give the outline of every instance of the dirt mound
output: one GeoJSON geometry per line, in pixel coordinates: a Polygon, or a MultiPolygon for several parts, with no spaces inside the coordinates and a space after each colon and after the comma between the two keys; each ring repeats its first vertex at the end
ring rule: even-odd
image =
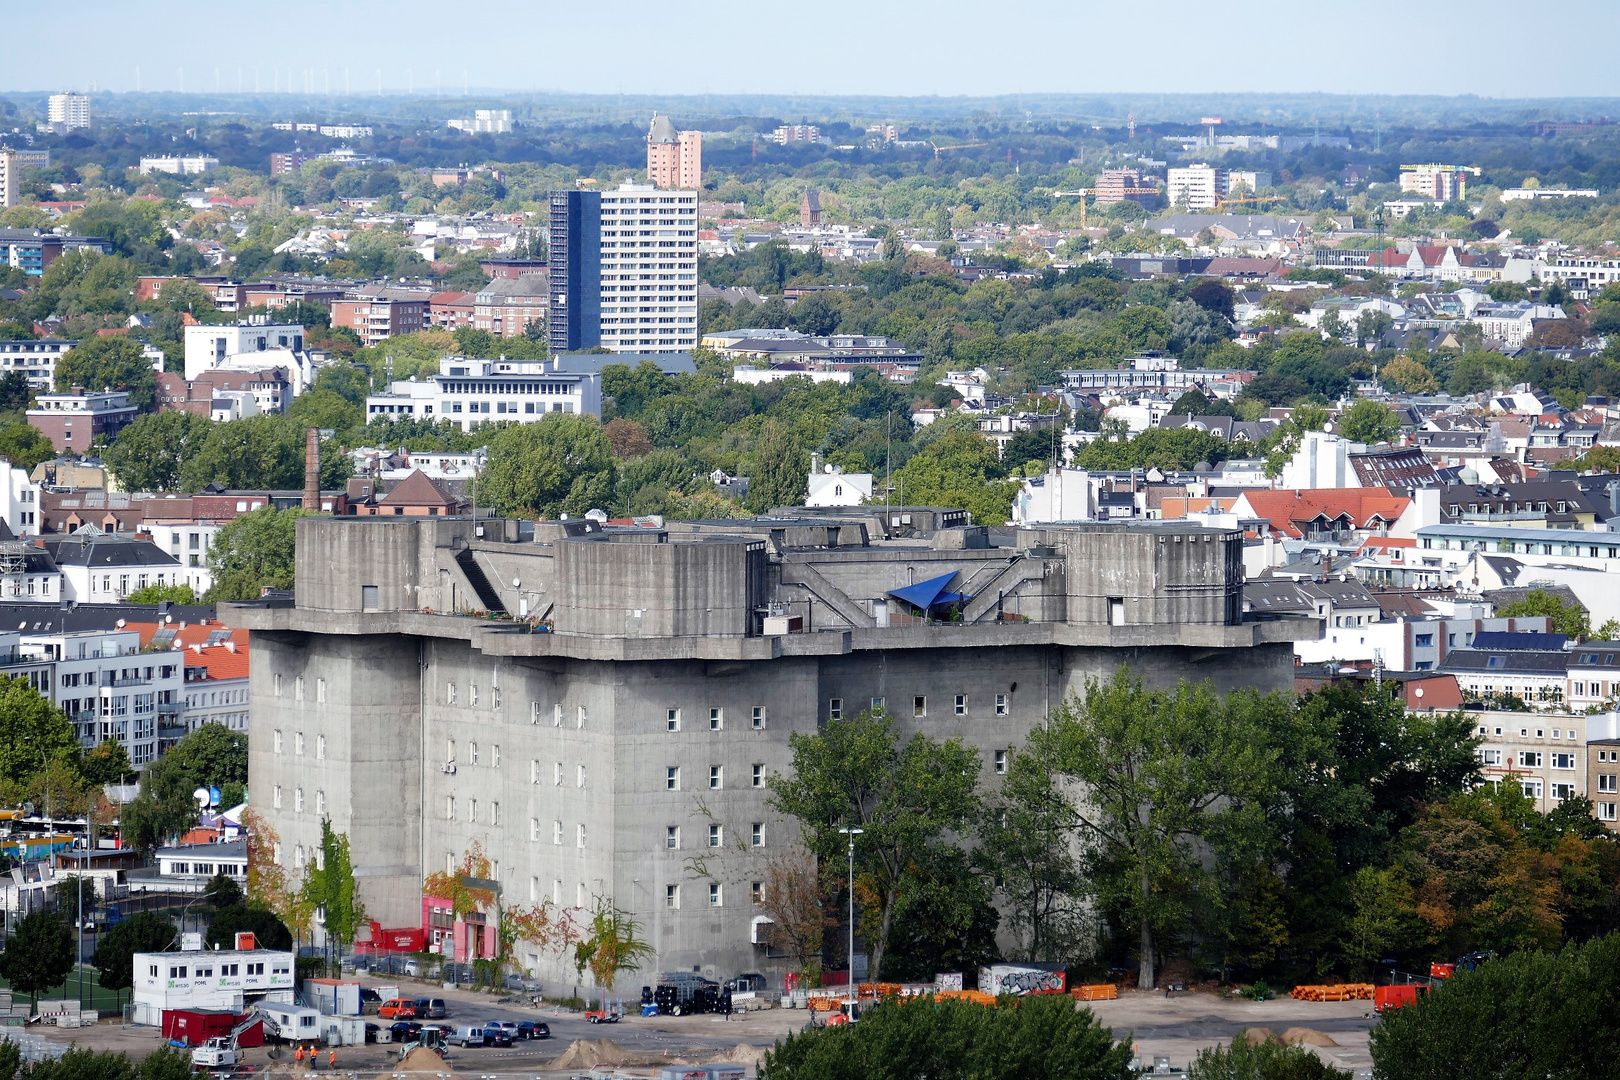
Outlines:
{"type": "Polygon", "coordinates": [[[446,1074],[455,1072],[452,1066],[431,1049],[423,1046],[416,1046],[391,1071],[396,1074],[407,1073],[431,1073],[446,1074]]]}
{"type": "Polygon", "coordinates": [[[1245,1030],[1242,1037],[1252,1046],[1258,1046],[1276,1037],[1275,1033],[1267,1027],[1253,1027],[1245,1030]]]}
{"type": "Polygon", "coordinates": [[[767,1051],[746,1043],[740,1043],[729,1052],[713,1060],[717,1062],[744,1064],[753,1064],[759,1062],[767,1051]]]}
{"type": "Polygon", "coordinates": [[[1321,1047],[1335,1047],[1340,1045],[1328,1035],[1317,1030],[1303,1027],[1290,1027],[1282,1034],[1281,1039],[1284,1043],[1291,1045],[1307,1045],[1321,1047]]]}
{"type": "Polygon", "coordinates": [[[583,1039],[573,1041],[563,1053],[546,1065],[546,1070],[587,1070],[599,1065],[622,1066],[636,1064],[643,1060],[644,1055],[633,1055],[611,1040],[606,1038],[593,1040],[583,1039]]]}

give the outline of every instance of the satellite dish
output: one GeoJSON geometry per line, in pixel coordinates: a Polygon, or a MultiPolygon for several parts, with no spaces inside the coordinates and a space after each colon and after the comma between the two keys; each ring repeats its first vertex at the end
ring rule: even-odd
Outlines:
{"type": "Polygon", "coordinates": [[[197,801],[200,806],[205,808],[209,805],[210,797],[210,793],[208,789],[204,787],[199,787],[193,791],[193,798],[197,801]]]}

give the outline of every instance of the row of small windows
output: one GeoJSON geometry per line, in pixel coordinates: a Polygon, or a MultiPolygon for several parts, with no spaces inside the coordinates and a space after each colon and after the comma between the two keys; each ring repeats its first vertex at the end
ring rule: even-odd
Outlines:
{"type": "MultiPolygon", "coordinates": [[[[293,734],[293,751],[295,755],[303,756],[306,751],[306,739],[304,733],[300,731],[293,734]]],[[[318,760],[325,760],[327,755],[327,739],[325,735],[317,735],[315,742],[315,755],[318,760]]],[[[275,729],[273,733],[273,748],[275,754],[282,754],[284,750],[284,743],[283,732],[279,729],[275,729]]]]}
{"type": "MultiPolygon", "coordinates": [[[[725,710],[721,707],[710,707],[707,711],[707,728],[712,731],[725,730],[725,710]]],[[[666,731],[675,732],[682,730],[683,718],[683,710],[677,707],[666,709],[666,731]]],[[[750,727],[754,730],[763,730],[766,726],[767,711],[765,706],[752,706],[750,713],[750,727]]]]}
{"type": "MultiPolygon", "coordinates": [[[[681,905],[681,885],[668,883],[665,887],[665,907],[671,909],[679,909],[681,905]]],[[[707,885],[707,903],[709,907],[723,907],[723,884],[710,881],[707,885]]],[[[756,881],[751,883],[751,899],[754,904],[762,904],[764,900],[764,882],[756,881]]]]}
{"type": "MultiPolygon", "coordinates": [[[[925,718],[928,714],[928,700],[926,696],[916,695],[911,698],[911,713],[914,718],[925,718]]],[[[844,718],[845,700],[837,697],[828,699],[828,720],[840,720],[844,718]]],[[[995,694],[993,708],[994,715],[1001,716],[1008,715],[1010,702],[1010,694],[995,694]]],[[[969,708],[968,696],[964,694],[955,694],[953,704],[953,713],[957,716],[966,716],[969,708]]],[[[887,698],[882,696],[870,697],[870,707],[872,711],[887,711],[887,698]]]]}
{"type": "MultiPolygon", "coordinates": [[[[304,790],[301,786],[294,788],[292,810],[297,813],[304,813],[306,806],[304,790]]],[[[323,790],[316,790],[314,804],[314,811],[317,816],[324,816],[327,812],[326,797],[323,790]]],[[[279,810],[284,808],[283,788],[280,784],[273,787],[272,800],[273,808],[279,810]]]]}
{"type": "MultiPolygon", "coordinates": [[[[721,848],[724,844],[724,827],[718,823],[712,823],[707,826],[706,846],[710,848],[721,848]]],[[[762,849],[765,845],[765,826],[763,822],[753,822],[750,828],[749,847],[762,849]]],[[[666,826],[665,848],[669,850],[678,850],[682,847],[680,826],[666,826]]]]}
{"type": "MultiPolygon", "coordinates": [[[[294,701],[306,701],[306,678],[300,675],[293,679],[294,701]]],[[[324,704],[327,700],[327,686],[325,678],[316,678],[315,683],[315,702],[324,704]]],[[[273,696],[278,697],[283,697],[283,675],[278,672],[273,675],[273,696]]]]}

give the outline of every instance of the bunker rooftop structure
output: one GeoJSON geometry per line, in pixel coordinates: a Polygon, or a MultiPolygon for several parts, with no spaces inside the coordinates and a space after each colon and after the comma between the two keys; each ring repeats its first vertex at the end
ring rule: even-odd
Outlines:
{"type": "MultiPolygon", "coordinates": [[[[1241,532],[1180,524],[1066,525],[991,531],[952,509],[871,507],[833,510],[782,509],[760,518],[615,529],[590,520],[535,523],[510,519],[309,517],[298,521],[297,598],[238,605],[227,617],[253,631],[250,787],[254,804],[281,835],[280,859],[294,871],[318,849],[322,817],[350,836],[357,884],[371,917],[390,927],[419,922],[424,875],[454,867],[475,843],[490,856],[505,902],[587,909],[601,897],[634,915],[657,952],[647,971],[692,970],[716,979],[758,970],[778,986],[787,961],[770,949],[767,910],[759,903],[769,860],[798,852],[799,826],[769,809],[767,778],[791,767],[790,736],[881,706],[908,732],[960,738],[981,754],[983,790],[994,790],[1010,750],[1065,697],[1124,664],[1152,684],[1210,680],[1216,688],[1290,689],[1297,624],[1243,616],[1241,532]]],[[[517,963],[539,977],[574,979],[571,960],[518,945],[517,963]]]]}

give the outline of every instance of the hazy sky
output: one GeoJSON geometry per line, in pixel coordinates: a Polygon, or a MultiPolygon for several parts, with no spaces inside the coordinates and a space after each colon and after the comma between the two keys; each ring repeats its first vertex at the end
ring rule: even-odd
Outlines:
{"type": "Polygon", "coordinates": [[[69,21],[58,6],[26,0],[0,0],[0,37],[8,43],[0,90],[135,89],[137,66],[144,90],[211,90],[252,89],[256,67],[261,91],[314,68],[315,89],[341,89],[346,68],[353,89],[403,91],[412,78],[416,93],[459,92],[464,78],[476,88],[600,93],[987,94],[1030,92],[1291,92],[1473,94],[1495,97],[1620,96],[1620,2],[1571,0],[1556,5],[1484,0],[1464,5],[1382,0],[1324,3],[1302,0],[1237,7],[1209,2],[1050,0],[713,0],[702,4],[679,0],[280,0],[243,4],[174,0],[81,0],[69,21]]]}

